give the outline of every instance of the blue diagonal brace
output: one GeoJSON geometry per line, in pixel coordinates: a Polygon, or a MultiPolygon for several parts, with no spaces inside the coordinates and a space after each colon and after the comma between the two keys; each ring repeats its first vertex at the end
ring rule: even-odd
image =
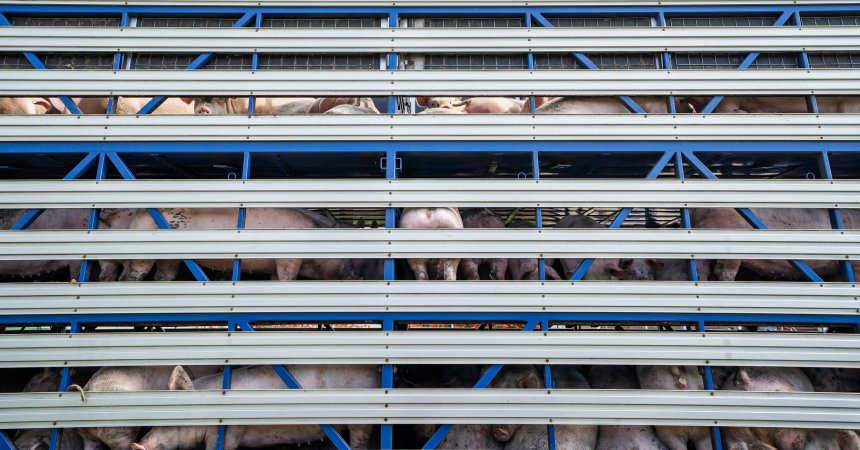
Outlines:
{"type": "MultiPolygon", "coordinates": [[[[646,179],[656,179],[675,154],[675,151],[666,151],[655,164],[646,176],[646,179]]],[[[594,258],[589,258],[583,260],[575,272],[571,275],[570,280],[574,281],[578,281],[582,279],[588,271],[594,262],[594,258]]],[[[620,228],[623,223],[632,211],[633,208],[622,208],[610,224],[608,228],[620,228]]]]}
{"type": "MultiPolygon", "coordinates": [[[[136,113],[139,114],[150,114],[162,104],[166,100],[167,96],[158,96],[153,98],[136,113]]],[[[207,52],[201,54],[187,66],[185,70],[195,70],[205,65],[213,58],[215,54],[211,52],[207,52]]],[[[233,28],[237,28],[246,26],[256,18],[257,14],[253,12],[246,13],[232,25],[233,28]]]]}
{"type": "MultiPolygon", "coordinates": [[[[137,179],[118,154],[114,152],[109,152],[107,156],[123,178],[127,180],[134,180],[137,179]]],[[[190,259],[184,259],[183,261],[197,281],[209,281],[207,276],[196,262],[190,259]]],[[[171,227],[159,210],[155,208],[148,208],[148,212],[160,229],[171,229],[171,227]]]]}
{"type": "MultiPolygon", "coordinates": [[[[641,114],[646,114],[645,110],[629,96],[618,96],[619,99],[627,109],[634,113],[641,114]]],[[[600,70],[598,66],[591,61],[584,53],[578,52],[572,52],[571,55],[578,63],[590,70],[600,70]]],[[[533,20],[542,26],[548,28],[554,27],[541,13],[531,13],[533,20]]]]}
{"type": "MultiPolygon", "coordinates": [[[[709,179],[717,179],[716,175],[694,154],[688,150],[682,151],[685,159],[691,164],[704,176],[709,179]]],[[[789,260],[791,265],[805,276],[809,281],[816,282],[823,282],[824,280],[803,261],[799,260],[789,260]]],[[[738,213],[755,229],[768,229],[767,225],[753,212],[748,208],[735,208],[738,213]]]]}
{"type": "MultiPolygon", "coordinates": [[[[45,70],[46,66],[36,54],[31,52],[23,52],[25,56],[33,67],[38,70],[45,70]]],[[[58,96],[71,114],[81,114],[81,112],[77,105],[73,102],[69,96],[58,96]]],[[[11,22],[0,12],[0,26],[12,26],[11,22]]]]}
{"type": "MultiPolygon", "coordinates": [[[[724,98],[721,94],[713,97],[706,105],[701,112],[703,114],[710,114],[717,108],[724,98]]],[[[760,54],[760,52],[750,52],[736,69],[748,69],[753,64],[760,54]]],[[[792,16],[794,10],[786,10],[779,16],[773,26],[777,27],[785,25],[792,16]]]]}
{"type": "MultiPolygon", "coordinates": [[[[91,165],[95,159],[99,156],[98,153],[89,153],[69,172],[63,178],[63,180],[70,180],[79,178],[91,165]]],[[[27,211],[9,230],[22,230],[28,228],[45,210],[43,209],[32,209],[27,211]]]]}
{"type": "Polygon", "coordinates": [[[8,438],[7,432],[0,430],[0,450],[16,450],[15,446],[9,437],[8,438]]]}
{"type": "MultiPolygon", "coordinates": [[[[473,389],[482,389],[487,387],[502,369],[505,366],[501,364],[497,364],[489,367],[481,376],[477,382],[473,385],[473,389]]],[[[442,441],[450,431],[453,425],[451,424],[445,424],[440,426],[422,448],[425,450],[431,450],[436,448],[442,441]]],[[[533,331],[536,327],[538,323],[537,321],[529,321],[521,331],[533,331]]]]}
{"type": "MultiPolygon", "coordinates": [[[[339,450],[349,450],[350,448],[343,438],[332,425],[322,424],[319,426],[326,435],[339,450]]],[[[272,367],[288,387],[290,389],[302,389],[301,385],[298,382],[292,375],[287,368],[282,365],[273,365],[272,367]]]]}

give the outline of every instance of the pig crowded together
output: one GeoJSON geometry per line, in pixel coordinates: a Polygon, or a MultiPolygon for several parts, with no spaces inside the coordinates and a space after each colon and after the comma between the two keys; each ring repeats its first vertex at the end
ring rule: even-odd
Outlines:
{"type": "MultiPolygon", "coordinates": [[[[679,426],[632,424],[558,424],[554,426],[555,448],[567,450],[704,450],[713,448],[711,428],[703,426],[679,426]]],[[[219,366],[177,366],[173,367],[106,367],[98,369],[72,369],[69,391],[85,400],[93,392],[204,390],[221,390],[223,374],[219,366]]],[[[704,390],[703,369],[689,366],[672,366],[554,365],[550,367],[553,389],[704,390]]],[[[218,436],[217,426],[157,426],[152,428],[140,427],[85,428],[67,429],[62,433],[59,448],[65,450],[166,450],[215,449],[218,436]]],[[[715,390],[774,392],[860,392],[860,369],[808,369],[761,367],[714,367],[715,390]]],[[[819,430],[784,428],[722,428],[723,448],[730,450],[774,449],[781,450],[860,450],[860,440],[855,430],[819,430]]],[[[549,435],[547,425],[509,423],[455,424],[436,447],[442,449],[547,450],[549,435]]],[[[226,425],[223,436],[224,449],[251,448],[332,448],[318,425],[226,425]]],[[[381,376],[378,366],[295,365],[285,367],[296,381],[305,389],[369,389],[379,387],[381,376]]],[[[473,386],[489,367],[474,365],[427,366],[408,365],[395,368],[395,387],[399,389],[468,388],[473,386]]],[[[543,392],[546,385],[544,366],[503,366],[488,387],[492,389],[529,389],[543,392]]],[[[231,388],[239,390],[287,389],[281,377],[269,366],[233,367],[231,388]]],[[[395,426],[395,448],[420,448],[435,434],[439,423],[395,426]]],[[[354,450],[379,447],[379,427],[370,425],[333,425],[354,450]]],[[[55,392],[60,387],[60,369],[44,369],[33,375],[20,390],[24,392],[55,392]]],[[[47,450],[51,429],[31,429],[15,432],[13,441],[19,450],[47,450]]],[[[9,376],[0,386],[9,391],[9,376]]]]}

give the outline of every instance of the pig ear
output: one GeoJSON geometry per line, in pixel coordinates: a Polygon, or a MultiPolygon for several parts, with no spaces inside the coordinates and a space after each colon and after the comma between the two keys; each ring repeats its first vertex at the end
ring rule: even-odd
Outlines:
{"type": "Polygon", "coordinates": [[[176,366],[170,376],[168,384],[168,389],[172,391],[183,390],[194,390],[193,383],[190,378],[186,371],[180,366],[176,366]]]}
{"type": "Polygon", "coordinates": [[[416,102],[419,106],[426,107],[429,100],[429,97],[416,97],[416,102]]]}
{"type": "Polygon", "coordinates": [[[541,387],[540,381],[534,372],[530,371],[527,376],[519,380],[518,384],[520,388],[525,389],[537,389],[541,387]]]}
{"type": "Polygon", "coordinates": [[[56,111],[60,112],[64,112],[66,110],[66,106],[65,105],[60,99],[55,97],[48,98],[50,103],[56,111]]]}
{"type": "Polygon", "coordinates": [[[184,97],[180,97],[180,100],[187,104],[189,104],[193,103],[194,99],[192,98],[184,97]]]}

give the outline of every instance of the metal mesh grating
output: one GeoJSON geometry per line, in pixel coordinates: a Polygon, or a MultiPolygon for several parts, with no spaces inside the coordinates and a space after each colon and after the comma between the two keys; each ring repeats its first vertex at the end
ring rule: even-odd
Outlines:
{"type": "Polygon", "coordinates": [[[379,27],[381,22],[379,18],[371,17],[355,17],[335,18],[331,17],[307,18],[267,18],[263,20],[263,27],[280,28],[370,28],[379,27]]]}
{"type": "Polygon", "coordinates": [[[801,16],[801,23],[805,26],[860,26],[860,15],[843,15],[839,16],[811,16],[807,17],[801,16]]]}
{"type": "Polygon", "coordinates": [[[425,56],[425,70],[507,70],[526,69],[528,66],[526,55],[518,54],[430,54],[425,56]]]}
{"type": "Polygon", "coordinates": [[[835,68],[839,69],[850,68],[860,68],[860,53],[825,53],[809,53],[808,56],[810,67],[815,68],[835,68]]]}
{"type": "Polygon", "coordinates": [[[12,70],[17,70],[32,69],[32,66],[22,53],[0,53],[0,68],[12,70]]]}
{"type": "Polygon", "coordinates": [[[481,18],[440,18],[424,18],[424,27],[431,28],[510,28],[515,27],[520,28],[525,26],[525,18],[519,18],[503,17],[481,18]]]}
{"type": "MultiPolygon", "coordinates": [[[[622,54],[592,54],[586,55],[601,69],[605,69],[609,70],[618,69],[657,69],[657,59],[656,55],[648,53],[624,53],[622,54]]],[[[538,69],[553,69],[557,70],[566,69],[586,69],[573,59],[569,53],[548,53],[546,54],[535,54],[535,67],[538,69]]]]}
{"type": "MultiPolygon", "coordinates": [[[[673,66],[677,69],[697,69],[701,70],[722,69],[728,69],[737,68],[748,54],[743,53],[678,53],[673,56],[673,66]]],[[[750,67],[751,69],[759,69],[797,68],[798,64],[796,56],[789,53],[761,53],[750,67]]]]}
{"type": "Polygon", "coordinates": [[[24,16],[20,17],[14,17],[10,19],[13,26],[50,27],[118,27],[120,24],[120,18],[116,17],[31,17],[24,16]]]}
{"type": "Polygon", "coordinates": [[[81,69],[85,70],[106,69],[112,69],[114,62],[114,55],[111,53],[49,53],[38,55],[48,69],[81,69]]]}
{"type": "Polygon", "coordinates": [[[741,16],[726,16],[722,17],[668,17],[667,22],[669,26],[689,27],[723,27],[746,26],[773,26],[776,22],[776,17],[770,16],[755,16],[751,17],[741,16]]]}
{"type": "Polygon", "coordinates": [[[261,54],[259,60],[259,69],[264,70],[373,70],[379,68],[379,56],[372,54],[261,54]]]}
{"type": "MultiPolygon", "coordinates": [[[[200,55],[196,54],[159,54],[142,53],[138,54],[134,54],[131,65],[131,69],[146,70],[175,70],[184,69],[200,55]]],[[[250,70],[252,65],[251,62],[252,56],[249,54],[219,54],[200,69],[205,70],[250,70]]]]}
{"type": "Polygon", "coordinates": [[[647,17],[554,17],[546,19],[555,27],[647,27],[651,26],[651,19],[647,17]]]}
{"type": "Polygon", "coordinates": [[[140,17],[137,22],[137,27],[156,27],[179,28],[231,28],[235,22],[240,18],[236,17],[144,17],[140,17]]]}

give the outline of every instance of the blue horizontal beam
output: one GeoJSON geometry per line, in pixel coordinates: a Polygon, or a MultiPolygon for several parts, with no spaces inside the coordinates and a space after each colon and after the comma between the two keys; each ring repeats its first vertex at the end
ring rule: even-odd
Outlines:
{"type": "Polygon", "coordinates": [[[689,313],[667,314],[623,313],[474,313],[465,312],[451,313],[418,312],[360,313],[261,313],[250,314],[245,313],[159,314],[84,314],[0,316],[0,325],[68,324],[73,322],[83,324],[192,323],[265,322],[327,323],[338,322],[380,322],[384,321],[457,322],[477,323],[486,322],[532,322],[539,321],[562,322],[630,322],[653,323],[657,322],[696,323],[703,321],[709,323],[786,323],[809,324],[860,324],[860,315],[806,315],[802,314],[782,315],[750,314],[699,314],[689,313]]]}
{"type": "Polygon", "coordinates": [[[322,153],[365,153],[380,154],[392,149],[400,153],[530,153],[534,151],[572,153],[650,153],[661,154],[666,151],[688,151],[694,153],[731,153],[746,154],[769,153],[805,153],[815,156],[825,148],[832,153],[860,153],[860,137],[857,141],[823,142],[761,141],[690,142],[637,141],[601,141],[597,142],[575,141],[536,142],[532,141],[485,141],[479,142],[463,141],[401,142],[253,142],[0,142],[0,155],[36,155],[87,154],[93,152],[111,152],[119,154],[240,154],[247,152],[254,154],[322,153]]]}

